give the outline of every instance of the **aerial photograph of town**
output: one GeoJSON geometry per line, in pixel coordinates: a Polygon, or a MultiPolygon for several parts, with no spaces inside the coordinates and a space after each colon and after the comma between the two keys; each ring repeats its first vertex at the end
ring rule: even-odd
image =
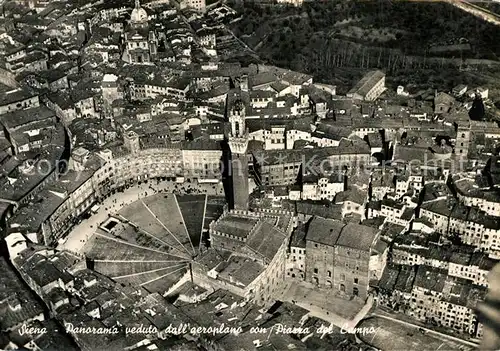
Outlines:
{"type": "Polygon", "coordinates": [[[164,351],[330,350],[355,351],[500,350],[500,0],[0,0],[0,350],[164,351]]]}

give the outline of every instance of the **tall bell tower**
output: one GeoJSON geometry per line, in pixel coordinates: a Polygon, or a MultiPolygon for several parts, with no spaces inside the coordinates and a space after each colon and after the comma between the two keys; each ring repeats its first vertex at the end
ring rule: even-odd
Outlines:
{"type": "Polygon", "coordinates": [[[457,127],[457,133],[455,145],[455,154],[459,156],[460,157],[467,157],[468,152],[470,144],[470,126],[464,125],[466,124],[462,124],[457,127]]]}
{"type": "Polygon", "coordinates": [[[249,191],[248,180],[248,158],[247,154],[248,142],[248,133],[245,122],[245,107],[243,102],[240,98],[236,98],[228,107],[228,117],[231,129],[229,134],[228,141],[231,153],[230,160],[230,168],[232,195],[230,202],[231,208],[237,210],[248,210],[249,191]]]}

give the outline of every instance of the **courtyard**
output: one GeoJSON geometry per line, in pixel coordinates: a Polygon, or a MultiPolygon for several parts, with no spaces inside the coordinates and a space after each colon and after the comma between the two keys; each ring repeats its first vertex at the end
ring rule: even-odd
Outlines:
{"type": "Polygon", "coordinates": [[[360,313],[367,313],[371,306],[371,303],[366,304],[357,300],[347,300],[338,296],[334,290],[328,289],[320,289],[307,282],[287,280],[284,285],[281,296],[277,297],[285,301],[293,303],[310,311],[310,315],[321,319],[333,324],[337,327],[346,329],[356,324],[360,313]]]}

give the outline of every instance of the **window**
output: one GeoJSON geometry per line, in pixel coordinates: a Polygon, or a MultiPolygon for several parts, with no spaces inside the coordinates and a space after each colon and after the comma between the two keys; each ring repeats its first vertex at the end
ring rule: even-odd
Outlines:
{"type": "Polygon", "coordinates": [[[239,136],[239,131],[240,127],[239,126],[239,122],[235,122],[235,131],[236,135],[234,136],[239,136]]]}
{"type": "Polygon", "coordinates": [[[317,274],[318,273],[318,269],[316,268],[314,268],[314,273],[317,274]]]}
{"type": "Polygon", "coordinates": [[[354,284],[358,284],[358,278],[354,278],[354,284]]]}
{"type": "Polygon", "coordinates": [[[329,278],[332,276],[331,271],[328,271],[327,273],[329,278]]]}
{"type": "Polygon", "coordinates": [[[354,287],[353,290],[353,295],[355,296],[359,296],[359,289],[356,287],[354,287]]]}

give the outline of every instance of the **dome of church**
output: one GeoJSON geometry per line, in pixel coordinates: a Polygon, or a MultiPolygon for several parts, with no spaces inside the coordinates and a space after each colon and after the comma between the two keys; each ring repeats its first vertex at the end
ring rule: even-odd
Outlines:
{"type": "Polygon", "coordinates": [[[134,23],[140,23],[147,22],[148,16],[146,11],[140,5],[139,1],[137,0],[136,3],[135,7],[132,12],[131,15],[131,22],[134,23]]]}

